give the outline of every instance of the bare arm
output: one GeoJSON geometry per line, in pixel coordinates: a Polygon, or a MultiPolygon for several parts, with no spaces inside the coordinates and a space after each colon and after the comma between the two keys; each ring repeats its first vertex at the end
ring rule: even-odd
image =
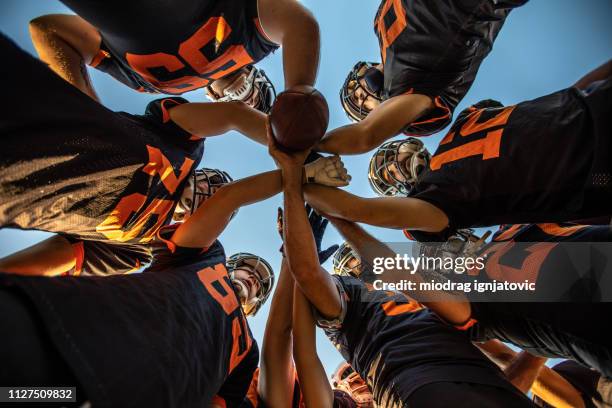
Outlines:
{"type": "Polygon", "coordinates": [[[339,317],[341,312],[341,300],[336,286],[328,272],[320,267],[315,243],[304,205],[299,167],[283,168],[283,184],[285,217],[284,234],[285,250],[295,280],[302,292],[325,318],[333,319],[339,317]]]}
{"type": "Polygon", "coordinates": [[[333,392],[323,366],[317,354],[316,341],[316,333],[315,320],[312,312],[311,305],[296,285],[294,293],[293,319],[294,323],[293,352],[301,390],[307,407],[324,408],[331,408],[333,405],[333,392]]]}
{"type": "Polygon", "coordinates": [[[172,241],[179,246],[186,247],[201,248],[210,246],[227,226],[233,213],[240,207],[264,200],[277,194],[281,191],[281,174],[280,170],[275,170],[248,177],[225,185],[220,188],[197,209],[195,213],[177,228],[172,237],[172,241]]]}
{"type": "Polygon", "coordinates": [[[585,89],[592,83],[596,81],[601,80],[608,78],[612,76],[612,60],[610,60],[600,66],[587,74],[580,79],[574,86],[580,89],[585,89]]]}
{"type": "Polygon", "coordinates": [[[538,376],[547,359],[533,355],[522,350],[504,371],[505,374],[509,381],[524,393],[527,393],[531,388],[534,382],[538,376]]]}
{"type": "Polygon", "coordinates": [[[23,275],[34,275],[57,276],[72,269],[76,263],[74,252],[71,245],[67,239],[59,235],[56,235],[27,248],[0,259],[0,271],[5,272],[23,275]]]}
{"type": "Polygon", "coordinates": [[[98,97],[91,83],[86,67],[93,59],[99,50],[101,41],[100,35],[96,28],[81,18],[75,15],[52,14],[38,17],[30,22],[29,29],[34,46],[41,60],[49,65],[52,70],[65,80],[98,102],[98,97]]]}
{"type": "Polygon", "coordinates": [[[233,130],[238,132],[261,144],[267,145],[266,132],[266,121],[267,115],[239,101],[230,102],[194,103],[178,105],[170,109],[170,117],[175,123],[188,132],[197,136],[206,137],[221,135],[233,130]]]}
{"type": "Polygon", "coordinates": [[[396,96],[387,100],[377,107],[361,122],[344,126],[328,132],[317,147],[318,151],[340,154],[360,154],[373,150],[388,139],[397,135],[408,124],[413,122],[434,105],[431,98],[427,96],[416,94],[409,94],[396,96]]]}
{"type": "Polygon", "coordinates": [[[272,301],[265,329],[262,345],[258,392],[265,404],[272,408],[287,406],[287,401],[291,401],[295,381],[292,348],[293,291],[294,281],[285,258],[283,257],[279,279],[272,301]]]}
{"type": "MultiPolygon", "coordinates": [[[[579,392],[566,380],[559,374],[548,367],[541,365],[538,374],[531,386],[531,391],[548,403],[556,407],[563,408],[584,408],[584,402],[579,392]]],[[[497,340],[490,340],[488,342],[476,345],[508,375],[507,369],[511,367],[511,374],[515,379],[519,377],[520,365],[512,365],[519,354],[503,343],[497,340]]],[[[533,366],[530,362],[528,370],[533,371],[533,366]]],[[[525,384],[523,384],[520,389],[525,390],[525,384]]],[[[519,386],[513,382],[514,385],[519,386]]]]}
{"type": "MultiPolygon", "coordinates": [[[[451,324],[458,325],[464,325],[471,317],[471,306],[464,293],[460,292],[455,293],[439,291],[431,291],[423,292],[418,290],[406,291],[402,292],[423,304],[451,324]]],[[[378,257],[393,258],[397,255],[386,245],[369,234],[357,224],[334,218],[329,219],[360,257],[371,265],[374,258],[378,257]]],[[[419,288],[419,284],[425,281],[418,271],[411,275],[407,275],[407,271],[387,270],[379,277],[388,282],[399,282],[403,279],[410,278],[419,288]]]]}
{"type": "Polygon", "coordinates": [[[285,81],[285,89],[299,85],[305,85],[314,86],[318,70],[320,42],[319,26],[314,17],[302,4],[295,0],[258,0],[259,17],[263,29],[272,41],[282,45],[283,51],[283,62],[285,81]]]}
{"type": "Polygon", "coordinates": [[[448,226],[449,220],[445,213],[430,203],[415,198],[395,197],[363,198],[339,189],[322,186],[309,185],[304,187],[305,198],[310,205],[325,214],[348,221],[358,222],[381,227],[397,229],[414,229],[429,232],[440,232],[448,226]]]}

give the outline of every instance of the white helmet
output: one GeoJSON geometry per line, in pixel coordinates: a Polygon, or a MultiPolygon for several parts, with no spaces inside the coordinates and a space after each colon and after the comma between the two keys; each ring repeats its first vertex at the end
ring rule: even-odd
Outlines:
{"type": "Polygon", "coordinates": [[[417,181],[418,176],[428,167],[431,155],[420,140],[411,136],[405,139],[387,142],[381,145],[370,160],[368,177],[371,186],[376,193],[381,196],[387,196],[408,195],[415,185],[417,181]]]}
{"type": "Polygon", "coordinates": [[[259,290],[255,298],[249,300],[247,304],[243,305],[245,315],[250,316],[254,316],[270,295],[274,282],[274,271],[268,262],[262,258],[250,253],[243,252],[232,255],[228,258],[226,264],[230,279],[234,285],[240,286],[243,284],[235,278],[235,269],[246,269],[255,276],[259,283],[259,290]]]}

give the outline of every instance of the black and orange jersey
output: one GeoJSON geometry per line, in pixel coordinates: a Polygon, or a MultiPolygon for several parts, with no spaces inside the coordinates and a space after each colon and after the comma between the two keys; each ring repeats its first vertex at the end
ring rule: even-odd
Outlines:
{"type": "Polygon", "coordinates": [[[595,367],[611,373],[610,352],[612,345],[608,336],[601,336],[601,329],[596,322],[604,320],[612,313],[610,298],[610,266],[612,262],[612,231],[609,225],[592,226],[565,223],[558,224],[504,225],[495,235],[493,241],[485,246],[478,256],[484,257],[484,269],[480,271],[470,271],[466,279],[470,281],[477,277],[480,282],[528,282],[534,284],[534,290],[499,293],[470,294],[472,305],[472,316],[477,322],[469,331],[471,338],[477,342],[495,338],[512,343],[534,354],[546,356],[573,359],[587,366],[595,367]]]}
{"type": "MultiPolygon", "coordinates": [[[[0,68],[2,75],[22,85],[8,88],[4,96],[9,103],[5,104],[0,129],[2,140],[2,153],[0,157],[0,227],[41,230],[69,235],[71,241],[104,241],[116,244],[148,245],[159,228],[169,222],[186,183],[203,156],[204,142],[180,128],[170,119],[168,110],[173,106],[188,102],[178,97],[159,99],[148,104],[144,116],[110,111],[61,79],[45,65],[21,50],[5,37],[1,37],[0,47],[8,59],[0,68]],[[37,81],[27,80],[34,75],[37,81]]],[[[111,251],[98,251],[96,245],[83,244],[83,274],[98,272],[87,269],[91,251],[115,270],[131,269],[144,260],[139,253],[131,259],[112,263],[106,255],[111,251]]]]}
{"type": "Polygon", "coordinates": [[[0,284],[18,287],[26,294],[43,320],[51,339],[82,385],[92,405],[106,407],[146,406],[151,407],[208,407],[214,401],[225,407],[237,407],[244,399],[259,358],[258,349],[226,270],[224,249],[218,241],[208,248],[182,248],[171,243],[172,227],[165,227],[153,245],[155,258],[152,267],[141,273],[103,277],[66,277],[58,278],[28,277],[0,274],[0,284]]]}
{"type": "Polygon", "coordinates": [[[561,222],[609,215],[612,207],[612,124],[609,119],[612,114],[612,78],[598,83],[588,93],[573,87],[529,101],[506,107],[495,101],[486,100],[464,110],[440,143],[429,164],[429,168],[422,173],[410,196],[429,202],[444,211],[449,219],[450,229],[521,223],[561,222]]]}
{"type": "Polygon", "coordinates": [[[382,0],[374,21],[374,30],[378,38],[384,70],[384,98],[410,93],[427,95],[434,99],[435,108],[404,128],[404,132],[409,135],[427,135],[441,130],[450,123],[454,109],[471,87],[481,63],[491,50],[493,43],[511,10],[524,4],[528,0],[485,1],[475,0],[382,0]]]}
{"type": "Polygon", "coordinates": [[[111,75],[128,86],[139,91],[172,94],[179,94],[209,85],[213,81],[228,75],[247,65],[256,63],[278,48],[265,34],[260,25],[256,0],[181,0],[158,2],[132,0],[118,5],[114,2],[62,0],[67,6],[98,29],[102,38],[101,49],[90,65],[111,75]]]}
{"type": "MultiPolygon", "coordinates": [[[[469,278],[478,277],[482,280],[504,281],[517,283],[526,282],[535,284],[533,291],[507,294],[511,298],[505,299],[506,295],[495,293],[490,301],[505,301],[576,302],[590,302],[597,301],[597,295],[603,287],[601,277],[607,267],[605,263],[601,264],[601,259],[612,257],[612,230],[609,225],[588,226],[570,223],[554,224],[539,224],[505,225],[494,235],[493,240],[479,251],[478,255],[484,259],[484,267],[481,271],[474,269],[468,272],[469,278]],[[566,245],[566,243],[575,243],[575,245],[566,245]]],[[[485,301],[480,295],[476,295],[479,302],[485,301]]]]}
{"type": "Polygon", "coordinates": [[[440,318],[417,303],[409,301],[402,293],[378,291],[355,278],[334,276],[339,291],[343,301],[343,318],[330,322],[319,320],[327,335],[342,355],[368,384],[373,394],[374,400],[380,406],[400,406],[413,391],[426,384],[441,381],[457,381],[491,385],[511,389],[512,385],[505,380],[503,373],[470,342],[466,333],[443,322],[440,318]]]}

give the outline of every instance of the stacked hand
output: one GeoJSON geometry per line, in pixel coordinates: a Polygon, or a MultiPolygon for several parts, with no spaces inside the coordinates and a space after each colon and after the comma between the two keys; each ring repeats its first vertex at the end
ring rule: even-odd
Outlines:
{"type": "Polygon", "coordinates": [[[278,148],[272,134],[269,123],[267,123],[267,131],[269,152],[275,161],[278,167],[285,172],[299,171],[301,175],[302,166],[307,183],[316,183],[328,186],[337,187],[347,186],[351,179],[342,161],[339,156],[323,157],[305,165],[304,162],[310,151],[308,150],[292,153],[288,153],[278,148]]]}

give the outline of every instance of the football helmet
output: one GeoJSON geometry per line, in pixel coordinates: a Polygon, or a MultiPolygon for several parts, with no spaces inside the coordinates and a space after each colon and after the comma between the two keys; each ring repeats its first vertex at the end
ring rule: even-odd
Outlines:
{"type": "Polygon", "coordinates": [[[349,73],[340,91],[340,99],[344,110],[350,120],[354,122],[358,122],[362,120],[372,111],[363,104],[369,99],[381,103],[383,99],[384,78],[383,74],[377,67],[378,63],[361,61],[356,64],[349,73]],[[356,98],[356,91],[361,90],[365,96],[361,101],[356,98]]]}
{"type": "Polygon", "coordinates": [[[227,172],[216,169],[204,168],[193,171],[189,183],[185,188],[177,205],[173,217],[173,221],[183,221],[187,215],[192,215],[199,206],[207,199],[212,196],[217,189],[222,186],[233,181],[231,177],[227,172]]]}
{"type": "Polygon", "coordinates": [[[240,70],[229,78],[225,78],[215,81],[215,85],[210,85],[205,88],[209,99],[216,102],[243,101],[248,105],[264,113],[269,113],[276,97],[276,92],[273,84],[263,70],[259,69],[252,65],[248,65],[240,70]],[[220,88],[220,84],[225,85],[220,88]]]}
{"type": "Polygon", "coordinates": [[[373,407],[373,397],[371,392],[365,381],[353,369],[349,364],[345,362],[338,367],[332,376],[331,381],[333,389],[343,391],[350,396],[359,408],[368,408],[373,407]]]}
{"type": "Polygon", "coordinates": [[[271,293],[275,277],[274,272],[270,264],[262,258],[250,253],[242,252],[233,255],[228,258],[226,264],[230,279],[236,287],[241,287],[245,285],[234,277],[236,269],[243,269],[254,275],[259,284],[259,289],[256,297],[249,299],[246,303],[242,305],[245,316],[255,316],[259,309],[264,304],[271,293]]]}
{"type": "Polygon", "coordinates": [[[333,255],[333,270],[334,274],[342,276],[352,276],[358,278],[361,274],[361,261],[348,242],[344,242],[333,255]]]}
{"type": "MultiPolygon", "coordinates": [[[[477,236],[473,229],[466,228],[457,230],[454,234],[450,236],[446,242],[417,242],[412,246],[413,256],[419,256],[432,258],[449,259],[455,259],[461,257],[474,257],[485,244],[486,239],[490,236],[490,231],[488,231],[481,237],[477,236]]],[[[435,270],[435,272],[449,272],[441,270],[435,270]]]]}
{"type": "Polygon", "coordinates": [[[416,138],[410,137],[405,139],[387,142],[381,145],[370,160],[368,178],[371,186],[376,193],[381,196],[389,196],[408,195],[415,185],[418,177],[428,166],[431,158],[431,154],[424,146],[423,142],[416,138]]]}

